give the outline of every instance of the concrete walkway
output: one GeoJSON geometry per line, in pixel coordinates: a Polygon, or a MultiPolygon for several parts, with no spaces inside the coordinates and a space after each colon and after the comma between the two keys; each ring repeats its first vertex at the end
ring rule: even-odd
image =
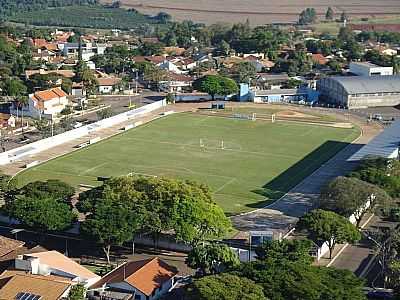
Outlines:
{"type": "Polygon", "coordinates": [[[232,217],[232,221],[235,228],[243,232],[254,231],[272,231],[276,234],[285,234],[291,230],[297,222],[299,217],[305,214],[314,207],[318,198],[321,188],[328,182],[338,176],[345,175],[356,166],[345,161],[382,130],[374,124],[367,124],[361,120],[355,117],[352,121],[360,126],[362,130],[362,135],[351,144],[347,146],[339,152],[332,158],[291,190],[281,198],[272,204],[263,208],[247,213],[232,217]]]}

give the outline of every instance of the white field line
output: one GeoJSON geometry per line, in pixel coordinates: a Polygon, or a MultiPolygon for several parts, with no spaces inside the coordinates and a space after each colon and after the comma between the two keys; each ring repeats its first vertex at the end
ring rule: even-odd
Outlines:
{"type": "Polygon", "coordinates": [[[235,178],[231,178],[231,180],[229,180],[229,181],[225,183],[212,193],[216,194],[217,193],[227,186],[232,183],[237,179],[235,178]]]}
{"type": "Polygon", "coordinates": [[[78,176],[84,175],[101,167],[107,164],[107,162],[105,162],[100,164],[99,164],[91,168],[87,169],[84,171],[78,174],[78,176]]]}

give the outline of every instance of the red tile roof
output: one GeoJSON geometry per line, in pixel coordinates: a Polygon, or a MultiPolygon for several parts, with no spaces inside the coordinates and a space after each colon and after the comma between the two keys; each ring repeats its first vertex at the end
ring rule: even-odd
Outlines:
{"type": "Polygon", "coordinates": [[[47,90],[36,92],[35,92],[33,96],[37,101],[42,101],[40,102],[47,101],[52,100],[52,99],[60,97],[66,97],[67,95],[62,89],[58,88],[55,88],[47,90]]]}
{"type": "Polygon", "coordinates": [[[312,54],[312,60],[317,63],[321,65],[325,65],[326,64],[328,60],[321,54],[312,54]]]}
{"type": "Polygon", "coordinates": [[[144,295],[150,296],[154,290],[162,286],[163,283],[166,282],[175,276],[179,272],[176,268],[169,265],[157,257],[156,258],[139,261],[133,261],[125,263],[105,276],[90,288],[98,288],[108,283],[126,282],[133,287],[141,291],[144,295]]]}

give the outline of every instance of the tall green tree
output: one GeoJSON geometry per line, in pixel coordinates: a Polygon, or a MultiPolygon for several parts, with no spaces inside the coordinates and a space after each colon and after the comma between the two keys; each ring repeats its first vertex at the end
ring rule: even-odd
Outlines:
{"type": "Polygon", "coordinates": [[[329,21],[332,21],[334,18],[334,12],[332,8],[333,7],[328,7],[328,8],[326,12],[325,19],[329,21]]]}
{"type": "Polygon", "coordinates": [[[207,93],[211,95],[214,101],[216,95],[221,95],[225,96],[239,92],[238,91],[238,87],[235,81],[229,78],[217,75],[208,75],[198,79],[193,83],[193,87],[198,90],[207,93]]]}
{"type": "Polygon", "coordinates": [[[58,231],[63,230],[71,226],[76,219],[76,216],[71,207],[67,204],[54,198],[50,197],[43,198],[27,196],[18,196],[13,200],[9,201],[6,205],[5,209],[9,216],[16,219],[26,226],[44,233],[50,231],[58,231]]]}
{"type": "Polygon", "coordinates": [[[343,217],[333,212],[317,209],[307,214],[301,218],[298,224],[298,229],[304,229],[308,232],[310,239],[319,242],[327,242],[329,249],[329,258],[331,258],[334,247],[339,243],[346,243],[344,242],[352,243],[358,241],[361,237],[360,233],[354,225],[350,223],[350,221],[343,217]]]}
{"type": "Polygon", "coordinates": [[[97,79],[94,75],[93,71],[87,66],[85,62],[81,61],[76,66],[74,81],[77,82],[83,82],[84,88],[86,91],[87,95],[93,94],[96,88],[98,83],[97,79]]]}
{"type": "Polygon", "coordinates": [[[233,69],[234,74],[233,74],[235,78],[236,78],[238,83],[250,83],[252,79],[254,79],[256,75],[257,71],[255,66],[252,62],[246,61],[245,62],[241,62],[235,65],[233,69]]]}
{"type": "Polygon", "coordinates": [[[220,244],[215,242],[213,243],[205,243],[196,245],[189,253],[186,262],[190,268],[198,269],[202,275],[211,274],[216,274],[231,268],[233,267],[237,267],[240,263],[238,256],[230,247],[224,244],[220,244]]]}
{"type": "Polygon", "coordinates": [[[254,281],[234,275],[228,274],[221,274],[208,276],[195,280],[187,289],[186,295],[185,299],[200,300],[266,300],[262,287],[254,283],[254,281]]]}
{"type": "Polygon", "coordinates": [[[391,197],[383,190],[378,187],[353,177],[337,177],[322,189],[320,196],[320,208],[327,210],[333,211],[343,216],[348,217],[354,214],[358,226],[359,226],[362,218],[367,210],[366,203],[370,202],[371,209],[377,204],[387,205],[387,203],[391,202],[391,197]]]}
{"type": "Polygon", "coordinates": [[[317,16],[316,12],[314,8],[307,8],[301,12],[299,16],[299,21],[297,22],[301,25],[313,24],[314,23],[317,21],[317,16]]]}
{"type": "Polygon", "coordinates": [[[130,203],[115,200],[107,197],[100,200],[96,203],[92,214],[88,215],[82,225],[82,232],[98,241],[101,245],[109,265],[110,263],[110,253],[112,245],[121,245],[125,242],[132,240],[134,235],[139,228],[140,224],[140,220],[139,215],[135,214],[130,203]]]}

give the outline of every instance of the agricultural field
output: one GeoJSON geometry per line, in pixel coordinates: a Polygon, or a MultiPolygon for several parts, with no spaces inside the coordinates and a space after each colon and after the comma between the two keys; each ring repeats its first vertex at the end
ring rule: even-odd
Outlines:
{"type": "MultiPolygon", "coordinates": [[[[190,20],[210,24],[217,22],[225,22],[230,23],[243,22],[248,18],[252,25],[257,25],[278,22],[294,22],[298,20],[299,13],[306,7],[312,7],[316,9],[320,19],[324,18],[327,7],[331,6],[338,15],[344,10],[351,17],[359,17],[370,16],[371,18],[400,14],[400,2],[397,0],[367,0],[359,1],[351,0],[347,1],[343,0],[295,0],[268,1],[250,0],[245,1],[235,0],[209,0],[195,1],[173,0],[121,0],[123,6],[136,9],[147,14],[153,15],[161,11],[166,12],[173,16],[177,20],[190,20]]],[[[114,0],[102,0],[103,3],[109,3],[114,0]]]]}
{"type": "Polygon", "coordinates": [[[235,214],[263,206],[281,196],[359,135],[358,128],[338,128],[294,122],[274,122],[263,120],[250,120],[204,115],[193,113],[182,113],[161,118],[108,139],[29,169],[21,173],[15,178],[16,184],[21,185],[31,181],[53,178],[65,181],[75,186],[82,184],[98,185],[97,176],[115,176],[129,174],[148,176],[165,176],[198,181],[209,185],[218,204],[222,206],[227,214],[235,214]]]}
{"type": "Polygon", "coordinates": [[[102,29],[113,29],[117,28],[124,29],[130,29],[139,27],[145,24],[154,24],[158,22],[149,16],[119,8],[105,8],[101,6],[94,6],[82,5],[80,6],[69,6],[44,9],[39,11],[36,10],[24,12],[18,12],[7,18],[7,20],[12,22],[40,26],[47,26],[76,27],[102,29]]]}

